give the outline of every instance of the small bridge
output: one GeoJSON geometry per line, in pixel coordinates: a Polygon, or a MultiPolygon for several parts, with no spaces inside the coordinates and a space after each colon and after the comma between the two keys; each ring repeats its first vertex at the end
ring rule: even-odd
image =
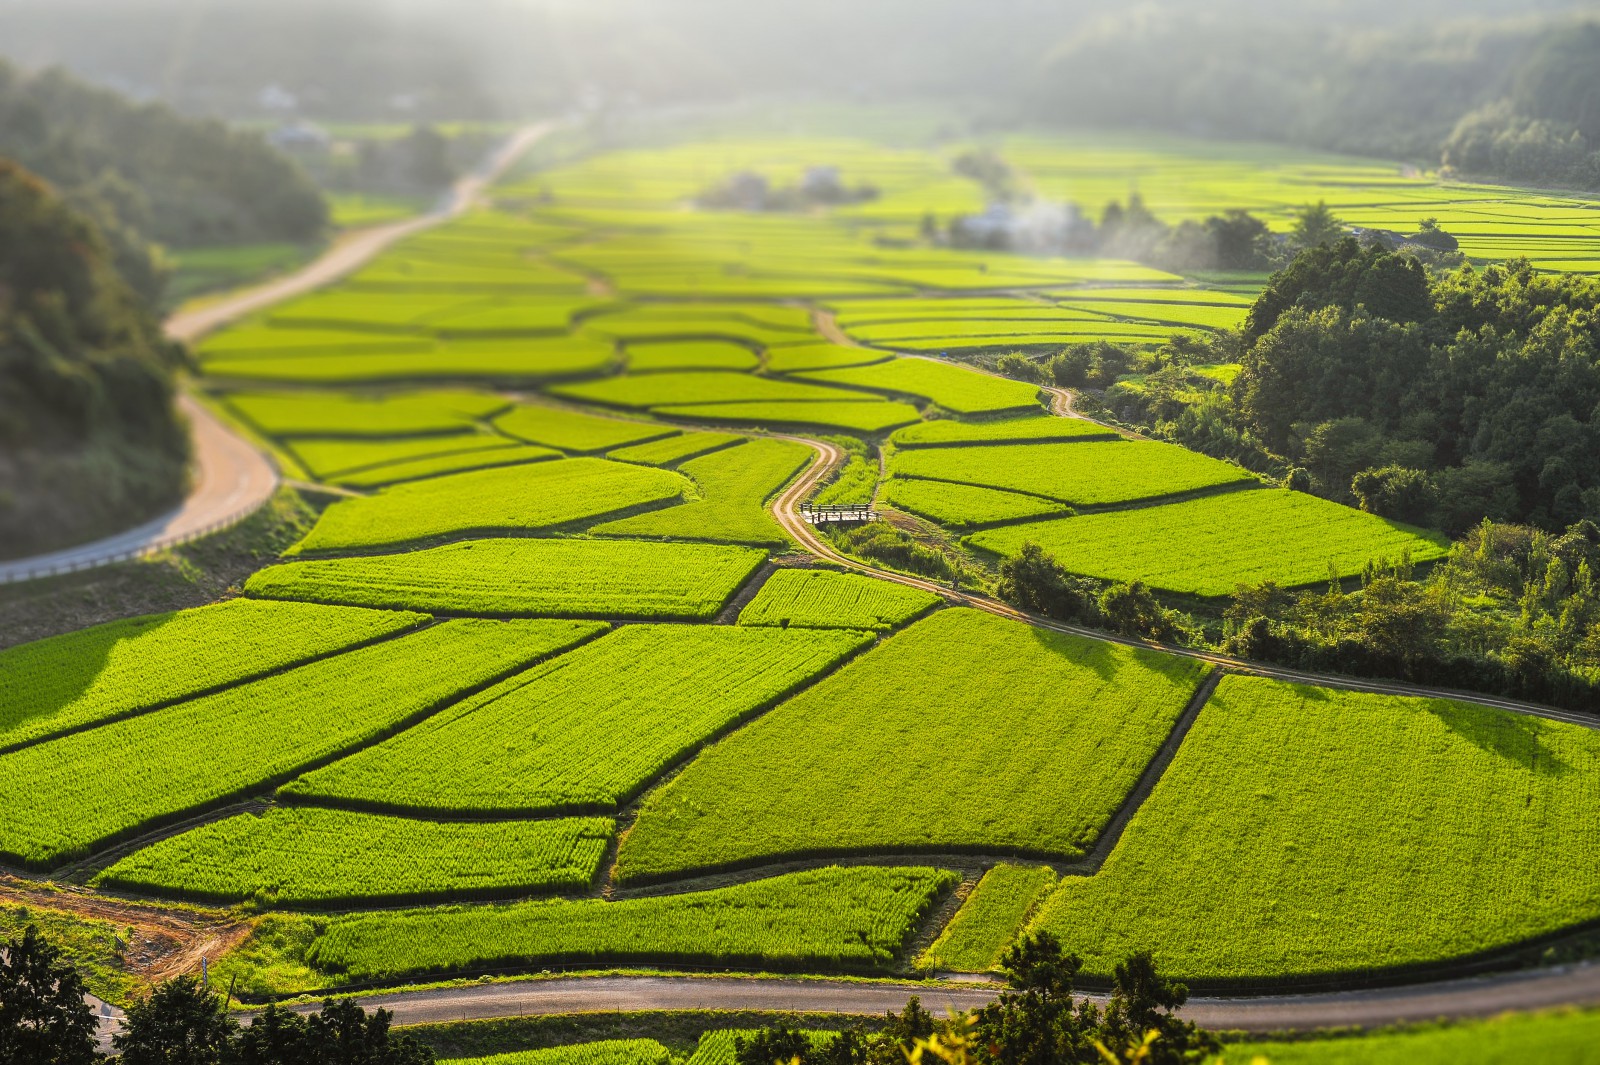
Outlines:
{"type": "Polygon", "coordinates": [[[879,516],[870,503],[861,504],[823,505],[801,504],[800,513],[802,519],[814,525],[829,523],[857,523],[874,521],[879,516]]]}

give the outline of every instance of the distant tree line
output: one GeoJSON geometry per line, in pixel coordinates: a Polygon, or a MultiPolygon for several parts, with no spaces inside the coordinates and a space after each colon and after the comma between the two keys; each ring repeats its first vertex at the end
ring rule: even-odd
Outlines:
{"type": "Polygon", "coordinates": [[[74,208],[91,218],[105,234],[117,267],[137,293],[153,304],[160,293],[165,268],[156,245],[189,246],[257,241],[306,241],[319,235],[328,223],[327,209],[321,193],[297,165],[268,146],[259,134],[233,129],[216,120],[184,117],[161,103],[137,104],[111,91],[90,86],[57,69],[28,74],[0,60],[0,155],[16,161],[52,183],[74,208]]]}
{"type": "Polygon", "coordinates": [[[1028,114],[1045,121],[1148,128],[1286,143],[1446,166],[1462,175],[1595,188],[1600,182],[1600,22],[1574,15],[1550,15],[1500,22],[1439,18],[1389,27],[1354,19],[1348,23],[1255,11],[1248,14],[1209,6],[1170,9],[1156,19],[1139,10],[1089,21],[1057,45],[1025,93],[1028,114]]]}

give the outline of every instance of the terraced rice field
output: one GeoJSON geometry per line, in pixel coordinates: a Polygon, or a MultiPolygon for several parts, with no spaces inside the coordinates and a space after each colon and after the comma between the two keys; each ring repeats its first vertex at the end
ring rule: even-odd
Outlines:
{"type": "Polygon", "coordinates": [[[1037,496],[950,482],[896,477],[884,482],[880,495],[884,503],[946,526],[955,527],[1004,522],[1063,513],[1069,509],[1066,504],[1037,496]]]}
{"type": "Polygon", "coordinates": [[[938,970],[962,972],[986,972],[996,969],[1004,952],[1019,935],[1037,906],[1056,886],[1057,878],[1051,867],[1000,863],[987,871],[935,942],[925,952],[922,961],[938,970]]]}
{"type": "Polygon", "coordinates": [[[897,627],[936,605],[940,599],[933,594],[861,575],[814,569],[778,569],[739,615],[739,624],[748,625],[807,628],[838,628],[883,631],[897,627]]]}
{"type": "Polygon", "coordinates": [[[1600,735],[1591,729],[1466,704],[1357,694],[1231,675],[1223,680],[1146,803],[1137,811],[1098,875],[1066,878],[1035,921],[1084,957],[1088,972],[1105,973],[1132,949],[1152,949],[1175,978],[1261,982],[1297,975],[1403,968],[1469,956],[1600,917],[1600,826],[1589,816],[1600,771],[1600,735]]]}
{"type": "MultiPolygon", "coordinates": [[[[257,930],[212,970],[257,994],[555,965],[886,971],[917,964],[983,972],[1026,924],[1056,930],[1098,976],[1133,948],[1154,948],[1164,972],[1199,980],[1274,981],[1434,964],[1600,921],[1595,823],[1596,732],[1474,708],[1226,679],[1096,875],[1064,877],[1027,861],[1079,862],[1089,855],[1203,678],[1197,662],[1033,628],[855,573],[807,569],[767,508],[814,452],[760,431],[829,436],[850,461],[813,502],[882,502],[910,544],[1008,554],[1037,541],[1073,572],[1211,598],[1266,579],[1291,588],[1359,572],[1370,558],[1439,558],[1443,540],[1308,496],[1261,488],[1240,468],[1074,418],[1046,417],[1039,388],[959,364],[1093,339],[1138,347],[1237,325],[1268,277],[1251,272],[1176,274],[1129,262],[963,250],[920,239],[921,218],[982,211],[985,190],[951,168],[959,147],[890,147],[853,137],[727,137],[557,157],[496,190],[500,201],[397,246],[352,277],[203,341],[198,376],[220,409],[272,448],[287,476],[348,488],[284,560],[265,560],[229,603],[116,623],[0,652],[0,732],[0,858],[46,870],[89,855],[103,889],[244,905],[257,930]],[[816,212],[684,210],[713,179],[747,168],[790,184],[819,164],[881,189],[878,199],[816,212]],[[688,891],[690,876],[838,856],[860,863],[688,891]],[[942,930],[927,915],[956,880],[931,854],[990,869],[942,930]]],[[[1007,136],[994,143],[1040,193],[1098,206],[1135,188],[1168,224],[1243,207],[1284,232],[1295,210],[1320,197],[1346,222],[1407,230],[1433,215],[1477,258],[1526,251],[1543,268],[1600,272],[1600,230],[1587,200],[1402,176],[1395,167],[1280,150],[1142,138],[1007,136]]],[[[664,1047],[645,1039],[534,1051],[492,1065],[667,1065],[664,1047]]],[[[1341,1043],[1412,1061],[1463,1050],[1410,1034],[1341,1043]]],[[[692,1065],[731,1065],[732,1032],[709,1034],[692,1065]]]]}
{"type": "Polygon", "coordinates": [[[399,609],[426,609],[455,615],[592,617],[614,619],[692,620],[712,618],[767,557],[759,549],[701,544],[514,538],[470,541],[400,554],[287,563],[258,571],[244,585],[247,594],[264,598],[399,609]]]}
{"type": "Polygon", "coordinates": [[[821,966],[863,970],[884,967],[894,958],[918,920],[955,879],[953,874],[928,869],[887,867],[816,870],[707,891],[605,902],[596,900],[531,902],[514,905],[358,914],[331,919],[308,951],[312,965],[356,981],[509,966],[534,966],[605,959],[620,962],[785,968],[821,966]]]}
{"type": "Polygon", "coordinates": [[[978,444],[1033,443],[1115,437],[1114,431],[1093,422],[1077,418],[1040,416],[968,422],[945,419],[922,422],[895,431],[890,437],[890,442],[902,449],[978,444]]]}
{"type": "Polygon", "coordinates": [[[864,853],[1021,853],[1075,858],[1086,852],[1171,728],[1205,669],[1197,662],[1051,633],[968,609],[948,609],[918,622],[807,691],[721,741],[646,800],[619,853],[617,873],[623,880],[652,879],[793,857],[864,853]]]}
{"type": "Polygon", "coordinates": [[[480,421],[508,408],[511,403],[491,394],[463,391],[434,391],[371,395],[306,390],[293,392],[229,392],[226,403],[266,435],[281,437],[311,436],[374,437],[433,434],[452,435],[472,430],[480,421]]]}
{"type": "Polygon", "coordinates": [[[526,465],[473,471],[397,485],[373,496],[339,501],[325,511],[313,529],[290,553],[378,547],[452,535],[463,536],[511,530],[541,529],[678,499],[688,484],[671,472],[593,458],[577,458],[526,465]]]}
{"type": "Polygon", "coordinates": [[[652,1039],[618,1039],[503,1053],[485,1057],[440,1059],[439,1065],[671,1065],[672,1055],[666,1047],[652,1039]]]}
{"type": "Polygon", "coordinates": [[[356,804],[375,809],[531,815],[552,812],[611,811],[634,796],[652,779],[723,730],[763,710],[867,643],[867,635],[852,631],[784,630],[733,626],[640,626],[628,626],[587,646],[538,666],[385,742],[286,784],[283,794],[356,804]]]}
{"type": "Polygon", "coordinates": [[[801,375],[807,380],[836,384],[894,395],[906,395],[928,401],[959,414],[989,414],[1037,409],[1040,404],[1038,388],[1022,382],[987,375],[965,367],[927,359],[903,358],[859,367],[814,371],[801,375]]]}
{"type": "Polygon", "coordinates": [[[0,690],[0,749],[105,722],[176,702],[402,632],[429,620],[426,614],[298,604],[234,600],[196,609],[137,617],[0,650],[0,673],[8,681],[0,690]]]}
{"type": "Polygon", "coordinates": [[[1170,444],[1138,440],[1091,441],[1026,445],[998,444],[964,447],[922,448],[895,452],[889,463],[889,472],[896,477],[930,479],[1031,494],[1076,506],[1115,504],[1255,481],[1253,476],[1240,468],[1170,444]]]}
{"type": "Polygon", "coordinates": [[[343,750],[397,730],[446,701],[584,637],[593,627],[573,622],[540,621],[498,622],[457,620],[233,688],[0,756],[0,854],[32,866],[50,866],[137,828],[230,799],[286,778],[343,750]],[[204,752],[204,757],[174,757],[174,752],[204,752]],[[448,671],[432,668],[439,660],[452,663],[448,671]]]}
{"type": "Polygon", "coordinates": [[[594,879],[614,833],[613,823],[603,818],[483,822],[416,820],[347,811],[292,807],[238,815],[165,839],[124,858],[94,878],[96,884],[127,891],[212,902],[235,902],[253,899],[269,905],[318,906],[359,903],[434,901],[581,889],[594,879]]]}
{"type": "Polygon", "coordinates": [[[789,540],[765,508],[766,501],[780,490],[811,457],[811,450],[802,443],[770,439],[757,439],[684,462],[676,469],[693,481],[702,498],[678,506],[623,518],[594,526],[591,531],[606,536],[659,537],[739,543],[783,545],[789,540]]]}
{"type": "Polygon", "coordinates": [[[1272,581],[1285,588],[1328,580],[1330,572],[1346,577],[1360,573],[1368,560],[1398,560],[1407,553],[1416,563],[1442,558],[1448,542],[1439,536],[1294,491],[1265,489],[1220,494],[1161,506],[1014,525],[973,534],[970,539],[978,548],[1013,555],[1026,541],[1040,544],[1070,571],[1108,579],[1141,580],[1153,587],[1202,596],[1231,595],[1239,585],[1272,581]]]}

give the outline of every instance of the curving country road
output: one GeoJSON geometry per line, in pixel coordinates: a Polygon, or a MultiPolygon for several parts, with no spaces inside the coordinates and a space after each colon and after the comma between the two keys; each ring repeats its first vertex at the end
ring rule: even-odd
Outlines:
{"type": "MultiPolygon", "coordinates": [[[[869,1015],[901,1010],[912,995],[937,1014],[978,1008],[993,1000],[999,990],[963,985],[875,983],[775,977],[665,976],[598,976],[549,978],[362,996],[364,1007],[390,1009],[397,1024],[424,1024],[530,1015],[674,1010],[787,1011],[869,1015]]],[[[1600,964],[1586,964],[1496,976],[1359,991],[1249,997],[1194,996],[1180,1013],[1207,1028],[1258,1032],[1380,1026],[1449,1018],[1487,1017],[1511,1010],[1526,1010],[1577,1004],[1600,1004],[1600,964]]],[[[1103,1004],[1103,996],[1084,996],[1103,1004]]]]}
{"type": "MultiPolygon", "coordinates": [[[[193,488],[180,506],[134,528],[86,544],[0,563],[0,585],[108,565],[173,547],[230,526],[254,514],[276,492],[280,478],[272,462],[187,395],[178,401],[191,426],[194,459],[193,488]]],[[[450,220],[469,209],[477,197],[533,145],[557,127],[547,121],[520,129],[474,172],[462,177],[431,212],[406,220],[352,232],[339,239],[322,256],[293,273],[174,314],[164,325],[170,338],[190,344],[223,325],[347,276],[401,239],[450,220]]]]}

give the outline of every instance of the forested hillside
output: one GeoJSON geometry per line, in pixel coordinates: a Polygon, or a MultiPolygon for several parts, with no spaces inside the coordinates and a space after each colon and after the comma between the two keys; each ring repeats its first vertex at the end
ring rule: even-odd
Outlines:
{"type": "Polygon", "coordinates": [[[327,209],[320,193],[295,164],[269,147],[257,134],[231,129],[217,121],[184,117],[159,103],[137,104],[111,91],[91,87],[56,69],[30,75],[0,61],[0,156],[11,158],[50,181],[74,208],[90,217],[104,233],[117,268],[140,296],[151,302],[160,294],[164,270],[160,254],[150,245],[190,246],[261,241],[304,241],[316,237],[327,224],[327,209]]]}
{"type": "Polygon", "coordinates": [[[178,356],[161,336],[159,324],[113,268],[111,247],[93,222],[21,166],[0,159],[0,557],[10,557],[82,541],[134,523],[175,502],[184,488],[188,438],[174,410],[171,369],[178,356]]]}

